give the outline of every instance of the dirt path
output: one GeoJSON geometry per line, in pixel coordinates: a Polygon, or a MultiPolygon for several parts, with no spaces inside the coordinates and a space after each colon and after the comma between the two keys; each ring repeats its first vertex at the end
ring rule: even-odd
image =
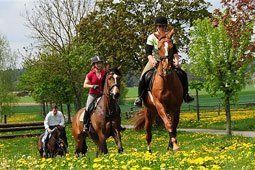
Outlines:
{"type": "MultiPolygon", "coordinates": [[[[199,129],[183,128],[179,128],[178,131],[191,132],[196,133],[200,133],[213,134],[224,135],[226,134],[226,130],[222,130],[208,129],[199,129]]],[[[255,131],[232,131],[232,134],[235,136],[252,137],[254,138],[255,136],[255,131]]],[[[129,128],[127,129],[131,129],[134,127],[131,125],[126,125],[123,127],[129,128]]]]}

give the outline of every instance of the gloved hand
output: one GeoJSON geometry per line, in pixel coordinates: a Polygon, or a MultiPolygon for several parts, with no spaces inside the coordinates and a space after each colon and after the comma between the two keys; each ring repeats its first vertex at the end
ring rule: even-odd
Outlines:
{"type": "Polygon", "coordinates": [[[48,133],[52,133],[54,131],[49,128],[47,128],[48,133]]]}
{"type": "Polygon", "coordinates": [[[57,127],[53,128],[52,130],[49,128],[47,129],[49,133],[52,133],[56,128],[57,127]]]}
{"type": "Polygon", "coordinates": [[[93,85],[92,89],[93,88],[95,90],[100,87],[98,86],[100,85],[93,85]]]}

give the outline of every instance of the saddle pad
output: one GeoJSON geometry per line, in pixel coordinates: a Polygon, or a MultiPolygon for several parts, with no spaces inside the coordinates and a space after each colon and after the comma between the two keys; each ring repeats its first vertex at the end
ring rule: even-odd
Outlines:
{"type": "Polygon", "coordinates": [[[84,110],[81,114],[79,118],[80,121],[83,122],[83,120],[85,112],[85,107],[84,110]]]}
{"type": "MultiPolygon", "coordinates": [[[[81,114],[79,118],[80,121],[83,122],[85,111],[85,107],[84,110],[81,114]]],[[[99,99],[98,97],[95,103],[93,108],[94,108],[92,111],[95,109],[99,102],[101,98],[100,96],[99,99]]]]}

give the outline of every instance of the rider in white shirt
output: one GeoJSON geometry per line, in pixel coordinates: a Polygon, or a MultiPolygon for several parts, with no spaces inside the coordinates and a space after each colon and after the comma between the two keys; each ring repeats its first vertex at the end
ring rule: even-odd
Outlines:
{"type": "MultiPolygon", "coordinates": [[[[43,153],[45,156],[46,144],[46,140],[49,134],[52,133],[53,129],[58,125],[64,127],[65,122],[64,117],[62,113],[63,112],[58,111],[58,108],[55,104],[52,108],[52,112],[51,110],[46,116],[44,122],[45,131],[44,135],[42,139],[43,147],[43,153]]],[[[67,139],[65,129],[63,128],[62,134],[61,136],[64,141],[66,145],[67,148],[68,146],[67,139]]]]}

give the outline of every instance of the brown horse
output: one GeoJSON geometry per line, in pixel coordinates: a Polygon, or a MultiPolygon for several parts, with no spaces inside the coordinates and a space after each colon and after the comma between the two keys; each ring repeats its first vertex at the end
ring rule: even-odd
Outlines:
{"type": "Polygon", "coordinates": [[[120,73],[119,68],[113,68],[115,69],[110,69],[107,73],[105,77],[104,83],[103,94],[98,103],[96,107],[91,114],[91,123],[90,127],[89,134],[84,134],[83,129],[83,122],[80,121],[80,117],[84,111],[84,108],[80,109],[73,118],[72,123],[72,133],[77,144],[75,153],[78,157],[81,152],[83,155],[87,153],[86,137],[88,136],[95,142],[98,148],[97,155],[100,153],[104,153],[104,154],[108,153],[106,142],[106,139],[112,136],[115,140],[118,147],[118,153],[124,152],[123,151],[121,140],[120,127],[121,120],[120,115],[120,109],[117,101],[120,95],[119,86],[120,88],[120,73]]]}
{"type": "MultiPolygon", "coordinates": [[[[64,156],[66,153],[66,145],[63,139],[61,139],[61,134],[63,130],[63,127],[61,126],[56,126],[53,130],[53,131],[48,139],[46,143],[46,158],[49,157],[53,157],[51,158],[58,156],[56,155],[64,156]]],[[[44,134],[41,134],[38,141],[38,150],[40,154],[41,157],[43,157],[42,140],[42,138],[44,134]]]]}
{"type": "Polygon", "coordinates": [[[152,88],[144,98],[144,104],[146,108],[142,110],[136,115],[135,120],[135,129],[139,130],[145,127],[146,133],[146,138],[149,152],[151,152],[151,145],[152,135],[151,130],[152,124],[157,113],[161,119],[162,119],[165,127],[169,133],[170,138],[169,140],[168,149],[171,148],[175,151],[179,149],[176,138],[177,132],[177,128],[179,121],[180,110],[183,99],[183,92],[182,85],[177,75],[177,74],[173,68],[172,59],[168,58],[168,52],[174,47],[170,40],[174,32],[173,30],[168,33],[159,37],[158,36],[159,41],[158,45],[159,55],[160,60],[157,67],[156,72],[153,78],[152,88]]]}

